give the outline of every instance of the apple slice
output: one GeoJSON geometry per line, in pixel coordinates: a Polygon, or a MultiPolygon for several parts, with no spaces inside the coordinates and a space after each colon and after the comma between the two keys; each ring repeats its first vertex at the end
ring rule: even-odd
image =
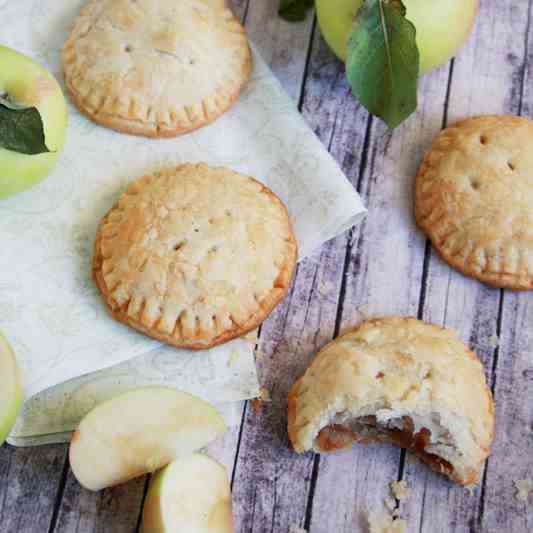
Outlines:
{"type": "Polygon", "coordinates": [[[19,372],[14,354],[6,340],[0,335],[0,447],[3,443],[11,430],[22,405],[23,396],[19,372]]]}
{"type": "Polygon", "coordinates": [[[190,454],[208,444],[226,431],[226,425],[220,413],[208,403],[201,399],[174,389],[159,387],[148,387],[125,393],[97,406],[85,416],[72,436],[69,454],[72,471],[82,486],[94,491],[118,484],[162,467],[179,457],[190,454]]]}
{"type": "Polygon", "coordinates": [[[151,481],[143,509],[142,533],[234,533],[230,485],[226,470],[222,465],[205,455],[194,454],[175,461],[157,473],[151,481]]]}

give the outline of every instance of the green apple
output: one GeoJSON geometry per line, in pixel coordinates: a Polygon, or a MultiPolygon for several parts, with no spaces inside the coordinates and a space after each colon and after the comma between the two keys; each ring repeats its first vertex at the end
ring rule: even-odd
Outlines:
{"type": "Polygon", "coordinates": [[[40,114],[43,123],[46,146],[50,152],[32,155],[17,152],[0,147],[0,198],[5,197],[28,188],[46,177],[54,166],[58,158],[64,143],[67,124],[67,107],[62,91],[56,79],[44,68],[28,57],[10,48],[0,45],[0,95],[6,95],[13,102],[25,107],[36,107],[40,114]]]}
{"type": "Polygon", "coordinates": [[[151,481],[143,509],[142,533],[234,533],[230,484],[226,470],[222,465],[205,455],[193,454],[173,462],[157,473],[151,481]]]}
{"type": "MultiPolygon", "coordinates": [[[[443,64],[451,58],[465,42],[471,31],[478,9],[479,0],[449,0],[441,1],[419,0],[403,0],[407,10],[407,18],[415,25],[417,32],[417,42],[420,52],[421,66],[421,72],[427,72],[443,64]]],[[[329,45],[340,59],[346,61],[348,37],[353,25],[353,20],[364,0],[316,0],[317,17],[324,37],[329,45]]]]}
{"type": "Polygon", "coordinates": [[[71,469],[82,486],[94,491],[117,484],[158,469],[177,458],[193,453],[208,444],[226,431],[226,425],[220,413],[208,403],[201,399],[174,389],[159,387],[147,387],[122,394],[97,406],[85,416],[72,436],[69,453],[71,469]]]}
{"type": "Polygon", "coordinates": [[[23,396],[19,372],[14,354],[6,340],[0,335],[0,446],[2,445],[11,430],[22,405],[23,396]]]}

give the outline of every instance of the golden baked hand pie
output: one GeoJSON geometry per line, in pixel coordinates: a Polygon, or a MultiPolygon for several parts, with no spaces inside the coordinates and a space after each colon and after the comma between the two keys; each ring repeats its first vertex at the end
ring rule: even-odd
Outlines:
{"type": "Polygon", "coordinates": [[[212,122],[230,107],[249,78],[251,70],[251,53],[244,29],[222,0],[90,0],[78,17],[63,49],[63,64],[66,87],[75,105],[93,120],[110,128],[129,133],[154,137],[169,137],[188,132],[212,122]]]}
{"type": "Polygon", "coordinates": [[[290,285],[297,257],[297,248],[286,208],[273,192],[256,180],[224,168],[211,168],[204,164],[186,164],[142,177],[132,183],[101,222],[97,232],[93,268],[94,278],[113,317],[155,338],[178,347],[197,349],[207,348],[239,336],[257,327],[284,297],[290,285]]]}
{"type": "Polygon", "coordinates": [[[462,272],[493,286],[521,290],[533,288],[533,149],[533,122],[529,119],[512,116],[482,116],[465,120],[445,130],[438,136],[423,162],[417,175],[415,208],[417,224],[428,236],[445,261],[462,272]]]}
{"type": "Polygon", "coordinates": [[[494,431],[494,420],[492,396],[486,384],[482,365],[475,355],[460,341],[455,332],[422,322],[413,318],[390,317],[366,321],[354,331],[334,340],[319,352],[301,379],[290,390],[288,408],[288,431],[295,450],[300,453],[310,450],[326,452],[349,447],[355,442],[390,442],[413,450],[423,461],[460,484],[477,484],[482,464],[489,455],[494,431]]]}

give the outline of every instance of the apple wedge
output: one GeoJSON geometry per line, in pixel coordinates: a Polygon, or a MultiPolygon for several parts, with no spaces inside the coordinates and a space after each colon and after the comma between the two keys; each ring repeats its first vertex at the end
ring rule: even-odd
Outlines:
{"type": "Polygon", "coordinates": [[[143,509],[142,533],[234,533],[230,485],[226,470],[222,465],[205,455],[194,454],[175,461],[157,473],[151,481],[143,509]]]}
{"type": "Polygon", "coordinates": [[[136,477],[156,470],[178,458],[192,453],[205,446],[226,431],[226,425],[220,413],[208,403],[201,399],[174,389],[159,387],[148,387],[125,393],[97,406],[85,416],[72,436],[69,454],[72,471],[82,486],[94,491],[125,482],[136,477]]]}
{"type": "Polygon", "coordinates": [[[11,430],[22,405],[23,396],[19,372],[14,354],[6,340],[0,335],[0,447],[3,443],[11,430]]]}

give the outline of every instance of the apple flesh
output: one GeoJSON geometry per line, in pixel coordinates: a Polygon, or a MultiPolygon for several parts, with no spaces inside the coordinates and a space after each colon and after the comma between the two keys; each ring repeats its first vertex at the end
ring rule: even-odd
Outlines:
{"type": "Polygon", "coordinates": [[[10,48],[0,45],[0,95],[7,94],[11,100],[18,104],[28,107],[37,107],[43,122],[46,146],[50,152],[33,155],[23,154],[0,147],[0,198],[6,197],[17,192],[27,189],[47,176],[56,163],[64,143],[67,124],[67,106],[61,89],[55,78],[44,68],[28,57],[10,48]]]}
{"type": "Polygon", "coordinates": [[[233,523],[230,484],[226,470],[222,465],[205,455],[194,454],[173,462],[157,473],[151,481],[143,509],[142,533],[234,533],[233,523]]]}
{"type": "MultiPolygon", "coordinates": [[[[420,67],[423,74],[445,63],[454,55],[465,42],[471,32],[478,10],[479,0],[448,0],[439,2],[426,0],[403,0],[407,10],[407,17],[415,26],[417,30],[417,42],[420,53],[420,67]]],[[[317,17],[325,40],[340,59],[346,61],[348,38],[356,15],[364,0],[316,0],[317,17]]]]}
{"type": "Polygon", "coordinates": [[[2,445],[12,428],[22,405],[23,396],[19,372],[14,354],[6,340],[0,334],[0,446],[2,445]]]}
{"type": "Polygon", "coordinates": [[[94,491],[125,482],[136,477],[156,470],[178,458],[192,453],[207,445],[226,431],[226,425],[220,413],[208,403],[191,395],[173,389],[161,387],[148,387],[125,393],[97,406],[83,418],[72,437],[69,453],[71,469],[82,486],[94,491]]]}

